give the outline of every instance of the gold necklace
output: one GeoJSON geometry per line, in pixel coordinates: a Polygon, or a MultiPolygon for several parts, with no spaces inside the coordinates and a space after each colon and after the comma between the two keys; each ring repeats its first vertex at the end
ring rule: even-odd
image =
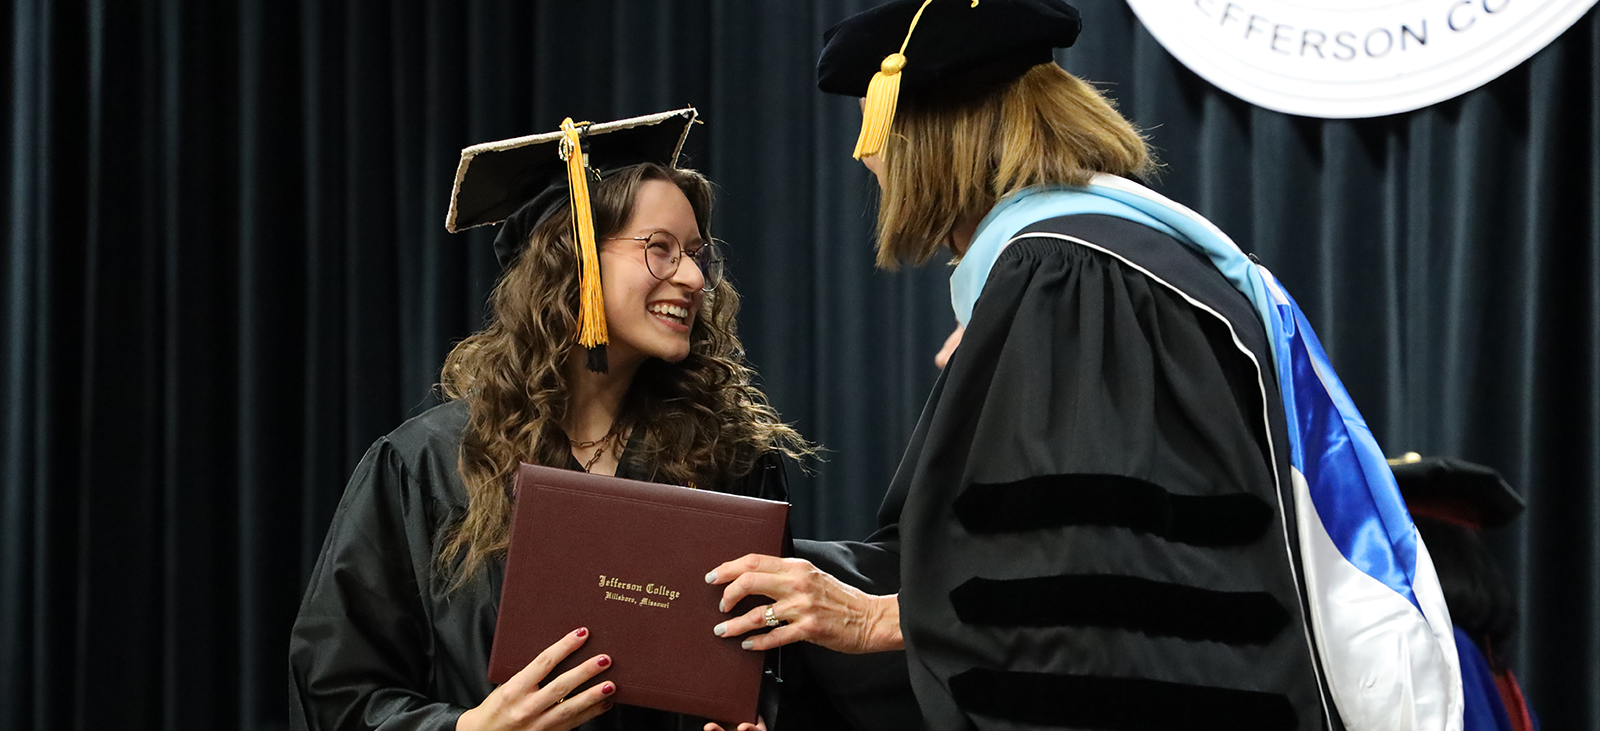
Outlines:
{"type": "Polygon", "coordinates": [[[596,439],[582,442],[569,439],[570,445],[576,449],[585,449],[599,445],[609,440],[612,435],[609,431],[606,435],[596,439]]]}
{"type": "Polygon", "coordinates": [[[580,441],[569,439],[569,443],[573,449],[580,450],[598,446],[594,454],[582,466],[583,471],[590,472],[592,467],[600,460],[615,439],[620,437],[621,421],[616,421],[608,432],[600,438],[586,441],[580,441]]]}
{"type": "Polygon", "coordinates": [[[591,469],[605,453],[605,445],[602,445],[587,462],[583,464],[583,471],[587,473],[591,471],[591,469]]]}

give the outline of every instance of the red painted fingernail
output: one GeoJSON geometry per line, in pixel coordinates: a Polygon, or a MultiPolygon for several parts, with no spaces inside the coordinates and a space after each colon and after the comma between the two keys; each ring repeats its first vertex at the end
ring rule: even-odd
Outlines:
{"type": "Polygon", "coordinates": [[[574,633],[575,637],[582,638],[587,636],[588,632],[587,628],[578,628],[574,633]]]}
{"type": "Polygon", "coordinates": [[[614,693],[616,689],[614,684],[610,682],[604,683],[601,689],[602,693],[608,695],[614,693]]]}
{"type": "Polygon", "coordinates": [[[609,710],[613,708],[615,704],[612,702],[608,701],[603,704],[603,710],[609,710]]]}
{"type": "Polygon", "coordinates": [[[602,656],[597,660],[597,665],[602,668],[608,667],[612,663],[611,659],[607,656],[602,656]]]}

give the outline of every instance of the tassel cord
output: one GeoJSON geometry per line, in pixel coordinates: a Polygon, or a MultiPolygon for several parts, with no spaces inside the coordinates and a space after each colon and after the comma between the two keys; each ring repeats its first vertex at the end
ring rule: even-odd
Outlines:
{"type": "Polygon", "coordinates": [[[898,99],[901,81],[901,74],[906,62],[905,51],[912,35],[922,15],[932,0],[924,0],[913,18],[899,51],[886,57],[869,83],[863,110],[863,125],[852,157],[858,159],[877,154],[882,150],[892,126],[898,99]]]}
{"type": "Polygon", "coordinates": [[[593,348],[609,342],[599,275],[598,253],[588,186],[588,177],[582,151],[578,127],[570,117],[562,122],[563,137],[560,153],[567,167],[574,240],[580,255],[580,321],[579,344],[587,348],[593,348]]]}

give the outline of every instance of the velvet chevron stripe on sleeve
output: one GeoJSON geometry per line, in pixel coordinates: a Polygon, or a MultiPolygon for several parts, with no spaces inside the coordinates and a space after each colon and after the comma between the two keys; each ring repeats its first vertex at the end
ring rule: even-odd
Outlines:
{"type": "Polygon", "coordinates": [[[1089,626],[1122,629],[1150,635],[1237,645],[1263,645],[1271,641],[1290,622],[1290,616],[1272,595],[1266,592],[1225,592],[1130,576],[1108,575],[1074,575],[1001,580],[973,577],[952,592],[951,599],[958,617],[967,624],[1006,627],[1089,626]]]}
{"type": "Polygon", "coordinates": [[[1209,547],[1247,544],[1259,539],[1271,522],[1273,509],[1258,497],[1246,493],[1194,496],[1173,494],[1155,484],[1137,478],[1118,475],[1066,474],[1035,477],[1005,484],[972,484],[955,500],[954,511],[964,528],[974,533],[996,533],[1080,525],[1117,526],[1180,543],[1209,547]]]}

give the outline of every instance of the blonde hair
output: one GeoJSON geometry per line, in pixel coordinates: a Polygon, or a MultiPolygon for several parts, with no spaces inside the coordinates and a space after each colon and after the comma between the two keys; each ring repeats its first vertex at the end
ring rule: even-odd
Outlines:
{"type": "Polygon", "coordinates": [[[959,226],[974,225],[1002,198],[1030,186],[1046,184],[1084,186],[1096,172],[1122,176],[1148,175],[1156,165],[1143,136],[1097,89],[1051,62],[1035,66],[1014,82],[994,92],[955,103],[932,104],[901,100],[885,150],[884,190],[879,209],[877,264],[890,270],[902,263],[923,264],[942,246],[949,246],[952,234],[959,226]]]}

